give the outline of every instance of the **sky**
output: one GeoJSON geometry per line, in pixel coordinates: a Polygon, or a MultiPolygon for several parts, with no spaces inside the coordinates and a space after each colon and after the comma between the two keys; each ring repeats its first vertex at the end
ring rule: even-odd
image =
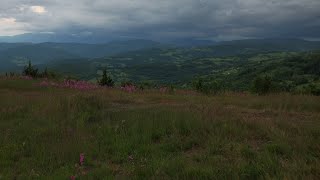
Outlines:
{"type": "Polygon", "coordinates": [[[288,38],[320,39],[320,0],[0,0],[0,36],[8,36],[26,33],[59,34],[66,34],[76,36],[101,36],[105,35],[119,37],[155,39],[186,38],[220,40],[279,37],[288,38]]]}

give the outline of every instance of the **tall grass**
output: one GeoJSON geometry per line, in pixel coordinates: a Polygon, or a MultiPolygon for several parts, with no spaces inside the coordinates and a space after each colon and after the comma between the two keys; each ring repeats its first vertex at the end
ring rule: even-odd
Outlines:
{"type": "Polygon", "coordinates": [[[151,91],[128,93],[114,89],[100,89],[83,92],[76,90],[34,86],[35,81],[9,80],[0,80],[0,178],[7,179],[67,179],[73,175],[78,179],[106,179],[110,178],[139,179],[256,179],[260,178],[293,179],[318,179],[320,175],[320,114],[319,97],[307,96],[295,96],[284,94],[261,96],[228,94],[211,97],[190,93],[178,92],[170,94],[151,91]],[[84,154],[85,158],[83,164],[79,164],[79,154],[84,154]]]}

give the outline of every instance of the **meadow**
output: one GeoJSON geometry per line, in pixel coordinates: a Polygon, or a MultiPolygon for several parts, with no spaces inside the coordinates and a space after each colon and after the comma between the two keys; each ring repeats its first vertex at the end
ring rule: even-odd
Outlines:
{"type": "Polygon", "coordinates": [[[75,89],[41,86],[41,80],[0,79],[0,179],[320,179],[320,97],[308,95],[292,95],[284,93],[261,96],[244,93],[225,93],[214,96],[208,96],[189,91],[163,92],[155,89],[129,93],[116,88],[75,89]]]}

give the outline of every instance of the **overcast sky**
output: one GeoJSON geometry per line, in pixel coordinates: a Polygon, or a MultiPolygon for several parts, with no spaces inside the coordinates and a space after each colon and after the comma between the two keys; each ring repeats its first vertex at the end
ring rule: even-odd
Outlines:
{"type": "Polygon", "coordinates": [[[320,0],[0,0],[0,36],[15,35],[29,32],[36,33],[57,33],[70,34],[84,36],[93,36],[99,34],[106,34],[116,36],[158,39],[165,38],[197,38],[202,39],[225,40],[248,38],[283,37],[290,37],[316,39],[320,39],[320,0]]]}

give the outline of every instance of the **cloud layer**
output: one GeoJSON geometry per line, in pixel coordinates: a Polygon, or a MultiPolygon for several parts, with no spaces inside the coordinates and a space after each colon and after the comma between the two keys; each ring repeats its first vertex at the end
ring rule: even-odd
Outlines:
{"type": "Polygon", "coordinates": [[[86,35],[105,34],[116,36],[123,36],[143,38],[161,39],[166,38],[188,38],[211,39],[219,40],[249,38],[277,37],[320,38],[320,0],[222,0],[114,0],[40,0],[1,0],[0,13],[0,35],[10,35],[19,34],[27,32],[50,32],[79,35],[84,34],[86,35]]]}

